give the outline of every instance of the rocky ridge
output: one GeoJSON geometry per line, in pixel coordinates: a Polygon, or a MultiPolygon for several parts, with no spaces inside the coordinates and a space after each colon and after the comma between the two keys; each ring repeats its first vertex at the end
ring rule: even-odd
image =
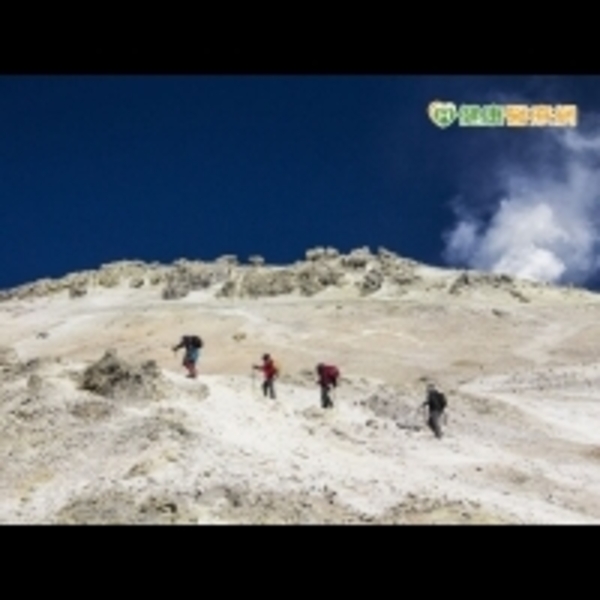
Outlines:
{"type": "Polygon", "coordinates": [[[399,297],[411,291],[442,291],[452,297],[457,297],[476,290],[495,289],[520,302],[529,302],[528,293],[555,291],[581,295],[589,292],[518,279],[507,275],[431,267],[402,257],[382,247],[373,254],[368,247],[358,248],[345,255],[331,247],[319,247],[307,250],[304,260],[285,266],[268,265],[262,256],[251,256],[246,264],[242,264],[235,255],[225,255],[213,261],[179,259],[169,265],[139,261],[120,261],[102,265],[99,269],[76,272],[57,279],[43,279],[0,292],[0,301],[45,297],[59,293],[67,293],[74,299],[84,296],[93,288],[155,288],[163,300],[178,300],[196,291],[207,291],[217,298],[264,298],[296,294],[305,297],[315,296],[327,290],[341,291],[351,296],[361,297],[376,296],[399,297]]]}

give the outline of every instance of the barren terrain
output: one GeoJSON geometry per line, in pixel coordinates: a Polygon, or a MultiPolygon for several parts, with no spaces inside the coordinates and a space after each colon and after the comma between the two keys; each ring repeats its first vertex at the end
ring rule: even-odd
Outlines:
{"type": "Polygon", "coordinates": [[[378,256],[357,253],[349,258],[317,253],[292,267],[238,266],[232,259],[210,264],[165,267],[128,263],[94,274],[69,276],[66,284],[44,282],[4,293],[0,307],[2,334],[0,358],[0,523],[475,523],[600,523],[600,297],[583,291],[427,267],[384,253],[378,256]],[[93,391],[82,386],[84,374],[109,351],[131,371],[113,393],[93,391]],[[450,401],[444,438],[437,440],[425,426],[420,408],[427,379],[436,382],[450,401]],[[343,376],[331,410],[321,410],[313,368],[320,361],[337,363],[343,376]],[[188,332],[204,338],[197,380],[188,380],[172,347],[188,332]],[[251,368],[268,351],[283,365],[275,401],[261,397],[259,373],[253,377],[251,368]]]}

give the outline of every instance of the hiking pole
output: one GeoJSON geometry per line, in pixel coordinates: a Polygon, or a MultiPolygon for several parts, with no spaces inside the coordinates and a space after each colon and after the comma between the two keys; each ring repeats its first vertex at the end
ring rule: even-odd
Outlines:
{"type": "Polygon", "coordinates": [[[422,426],[422,421],[424,420],[423,411],[422,409],[425,408],[421,405],[420,405],[415,408],[413,415],[416,415],[417,419],[417,423],[416,427],[421,428],[422,426]]]}
{"type": "Polygon", "coordinates": [[[256,400],[260,398],[259,390],[257,389],[256,382],[256,372],[254,368],[252,368],[252,376],[251,374],[252,380],[252,390],[253,396],[256,400]]]}
{"type": "Polygon", "coordinates": [[[418,423],[417,427],[420,429],[424,426],[425,422],[425,407],[421,404],[418,405],[416,410],[417,416],[417,423],[418,423]]]}

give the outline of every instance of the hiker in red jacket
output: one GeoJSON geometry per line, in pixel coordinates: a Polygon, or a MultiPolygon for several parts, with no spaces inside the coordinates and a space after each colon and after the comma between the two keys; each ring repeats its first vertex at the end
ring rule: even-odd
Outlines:
{"type": "Polygon", "coordinates": [[[326,365],[321,363],[318,364],[316,369],[319,379],[318,383],[321,388],[321,402],[322,408],[332,408],[333,406],[329,393],[332,387],[336,388],[338,383],[339,375],[339,370],[334,365],[326,365]]]}
{"type": "Polygon", "coordinates": [[[272,400],[276,398],[274,387],[274,380],[278,373],[275,363],[268,353],[263,356],[263,365],[253,365],[253,368],[259,370],[263,371],[264,379],[262,387],[264,396],[269,395],[272,400]]]}

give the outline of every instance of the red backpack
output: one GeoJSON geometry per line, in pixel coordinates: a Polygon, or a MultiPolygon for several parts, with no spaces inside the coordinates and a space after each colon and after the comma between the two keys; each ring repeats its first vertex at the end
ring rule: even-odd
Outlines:
{"type": "Polygon", "coordinates": [[[334,365],[330,365],[325,368],[325,371],[326,377],[330,379],[332,383],[336,386],[340,375],[339,369],[335,366],[334,365]]]}

